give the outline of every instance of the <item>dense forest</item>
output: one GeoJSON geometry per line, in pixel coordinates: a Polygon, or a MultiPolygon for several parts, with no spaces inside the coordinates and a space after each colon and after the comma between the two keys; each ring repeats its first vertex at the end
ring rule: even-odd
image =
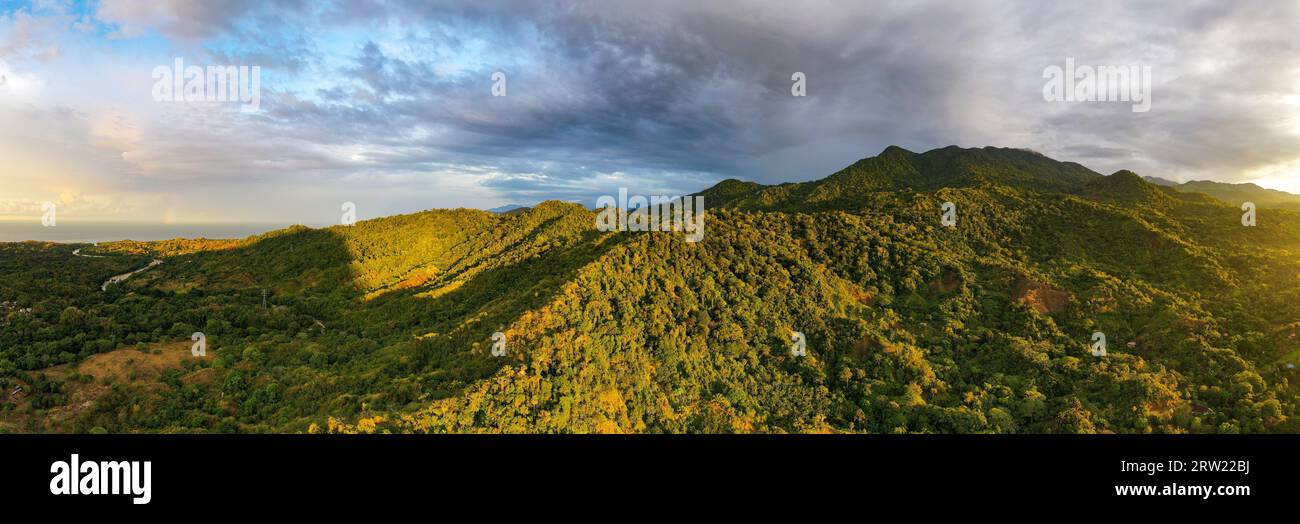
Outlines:
{"type": "Polygon", "coordinates": [[[593,210],[556,201],[500,214],[468,209],[426,211],[322,229],[296,227],[240,240],[185,240],[67,245],[29,242],[0,245],[0,432],[704,432],[1183,433],[1300,432],[1295,365],[1300,358],[1300,212],[1259,203],[1256,226],[1243,226],[1241,203],[1151,183],[1134,173],[1100,174],[1026,150],[944,148],[918,154],[894,146],[819,181],[769,186],[729,179],[704,192],[706,235],[694,244],[678,233],[600,232],[593,210]],[[806,337],[806,356],[794,356],[789,347],[796,331],[806,337]],[[1093,356],[1093,333],[1106,335],[1106,355],[1093,356]],[[505,356],[493,356],[494,332],[505,333],[505,356]],[[194,356],[195,332],[203,333],[204,355],[194,356]],[[106,279],[148,267],[120,282],[104,287],[106,279]],[[945,203],[952,203],[954,226],[944,226],[945,203]]]}

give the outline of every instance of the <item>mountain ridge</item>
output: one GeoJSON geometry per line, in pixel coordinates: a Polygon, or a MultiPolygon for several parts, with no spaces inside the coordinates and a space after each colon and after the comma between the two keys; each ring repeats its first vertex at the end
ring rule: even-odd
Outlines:
{"type": "Polygon", "coordinates": [[[1299,359],[1300,287],[1289,285],[1300,271],[1300,213],[1268,210],[1254,229],[1241,226],[1239,209],[1215,200],[1164,190],[1125,170],[1108,176],[1024,150],[947,148],[921,153],[889,148],[818,181],[770,186],[727,179],[706,190],[706,236],[687,243],[680,233],[598,232],[593,210],[552,200],[507,215],[477,210],[433,210],[320,229],[290,228],[231,243],[100,243],[98,260],[71,256],[72,245],[2,246],[0,302],[15,303],[0,334],[0,356],[0,380],[40,392],[0,423],[11,430],[394,432],[914,432],[1147,433],[1296,432],[1296,375],[1283,364],[1299,359]],[[56,426],[44,427],[25,410],[60,405],[63,374],[40,371],[134,344],[175,344],[202,330],[214,358],[185,364],[179,383],[124,387],[56,426]],[[100,293],[99,281],[152,255],[168,262],[100,293]],[[1104,360],[1089,354],[1092,333],[1104,332],[1111,345],[1104,360]],[[793,331],[806,335],[808,356],[794,357],[788,348],[793,331]],[[488,352],[498,331],[508,343],[503,358],[488,352]],[[956,224],[944,226],[942,207],[955,203],[956,224]]]}

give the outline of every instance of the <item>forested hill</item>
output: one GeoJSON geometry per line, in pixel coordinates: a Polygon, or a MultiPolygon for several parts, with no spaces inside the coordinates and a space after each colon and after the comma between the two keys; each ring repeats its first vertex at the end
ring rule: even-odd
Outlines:
{"type": "Polygon", "coordinates": [[[1,408],[0,429],[12,431],[667,432],[1298,432],[1295,364],[1300,358],[1300,212],[1261,209],[1254,227],[1243,226],[1240,204],[1159,187],[1126,170],[1109,176],[1025,150],[944,148],[917,154],[894,146],[819,181],[769,186],[729,179],[705,191],[705,236],[692,244],[679,233],[597,232],[593,211],[553,201],[505,214],[468,210],[427,211],[318,230],[297,228],[232,242],[116,243],[90,247],[11,243],[0,248],[0,385],[31,392],[1,408]],[[209,356],[159,364],[148,376],[106,378],[109,358],[156,359],[189,347],[192,331],[205,333],[209,356]],[[100,293],[101,281],[153,258],[166,262],[100,293]],[[506,355],[492,356],[493,332],[506,335],[506,355]],[[1093,333],[1105,334],[1107,356],[1092,355],[1093,333]],[[806,356],[790,352],[795,331],[806,337],[806,356]],[[73,257],[76,247],[105,258],[73,257]],[[941,223],[948,202],[955,225],[941,223]]]}
{"type": "Polygon", "coordinates": [[[980,149],[965,149],[952,146],[919,154],[891,145],[876,156],[863,159],[824,179],[805,183],[792,183],[770,186],[727,180],[701,193],[706,196],[706,203],[746,209],[762,209],[800,211],[858,209],[868,205],[862,197],[877,193],[891,193],[899,191],[932,191],[944,188],[964,188],[1000,184],[1032,190],[1052,192],[1072,192],[1103,176],[1075,163],[1059,162],[1029,150],[988,147],[980,149]]]}
{"type": "Polygon", "coordinates": [[[1300,195],[1264,188],[1252,183],[1236,184],[1208,181],[1193,181],[1180,184],[1157,179],[1147,178],[1154,183],[1160,183],[1184,193],[1201,193],[1229,203],[1254,202],[1258,207],[1271,208],[1279,208],[1293,210],[1300,210],[1300,195]]]}

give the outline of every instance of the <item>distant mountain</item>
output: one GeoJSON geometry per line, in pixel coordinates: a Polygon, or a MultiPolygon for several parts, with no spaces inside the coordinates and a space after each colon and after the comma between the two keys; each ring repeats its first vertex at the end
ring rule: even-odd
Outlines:
{"type": "Polygon", "coordinates": [[[689,244],[681,234],[597,231],[594,212],[581,205],[550,201],[505,214],[466,209],[425,211],[323,229],[291,228],[232,242],[101,243],[90,258],[72,255],[77,245],[0,243],[0,387],[32,392],[0,410],[0,430],[146,432],[584,432],[723,433],[729,432],[1168,433],[1300,432],[1300,374],[1286,365],[1300,361],[1300,213],[1274,209],[1255,227],[1243,227],[1238,205],[1153,184],[1126,170],[1107,176],[1022,149],[952,147],[917,153],[891,147],[820,180],[772,186],[728,179],[702,192],[709,206],[702,241],[689,244]],[[150,371],[103,388],[101,377],[129,361],[149,362],[150,371]],[[102,280],[140,267],[156,256],[167,262],[100,292],[102,280]],[[205,332],[208,357],[184,360],[195,331],[205,332]],[[1091,352],[1096,332],[1105,337],[1106,357],[1091,352]],[[806,341],[806,356],[790,350],[796,332],[806,341]],[[947,207],[956,224],[940,222],[947,207]]]}
{"type": "Polygon", "coordinates": [[[977,149],[965,149],[953,146],[918,154],[896,146],[890,146],[876,156],[863,159],[844,169],[821,180],[772,186],[728,180],[702,192],[708,205],[723,204],[745,209],[852,209],[871,204],[863,196],[900,191],[928,191],[975,187],[990,184],[997,184],[1038,191],[1061,192],[1073,191],[1102,176],[1076,163],[1056,161],[1030,150],[988,147],[977,149]]]}
{"type": "Polygon", "coordinates": [[[1181,185],[1180,183],[1166,179],[1158,177],[1150,176],[1143,177],[1146,181],[1155,185],[1168,187],[1181,185]]]}
{"type": "Polygon", "coordinates": [[[526,209],[526,206],[511,204],[508,204],[489,209],[487,211],[495,213],[505,213],[513,211],[522,209],[526,209]]]}
{"type": "Polygon", "coordinates": [[[1300,210],[1300,196],[1282,191],[1264,188],[1252,183],[1234,184],[1210,181],[1193,181],[1174,187],[1180,191],[1202,193],[1233,205],[1239,205],[1244,202],[1253,202],[1261,208],[1278,208],[1300,210]]]}

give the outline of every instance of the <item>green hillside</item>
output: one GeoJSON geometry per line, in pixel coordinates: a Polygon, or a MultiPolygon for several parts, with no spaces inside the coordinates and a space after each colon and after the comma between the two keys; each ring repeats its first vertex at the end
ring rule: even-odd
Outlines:
{"type": "Polygon", "coordinates": [[[27,393],[0,408],[0,430],[154,432],[1060,432],[1298,432],[1296,371],[1288,365],[1300,361],[1300,212],[1262,210],[1258,228],[1242,227],[1237,206],[1152,185],[1129,171],[1106,176],[1025,150],[943,148],[919,154],[893,147],[819,181],[768,186],[730,179],[702,192],[709,207],[703,241],[687,243],[681,233],[598,233],[592,210],[553,201],[506,214],[441,209],[324,229],[292,228],[234,242],[101,243],[99,247],[0,243],[0,331],[0,385],[27,393]],[[91,355],[125,351],[165,355],[160,344],[188,344],[193,331],[205,333],[209,356],[184,360],[155,380],[104,381],[91,355]],[[154,256],[166,262],[100,292],[101,281],[147,263],[154,256]],[[489,351],[494,331],[506,333],[508,354],[497,359],[489,351]],[[1093,357],[1089,347],[1093,332],[1106,333],[1107,357],[1093,357]],[[806,335],[807,356],[794,357],[789,349],[794,331],[806,335]],[[941,226],[943,203],[955,203],[957,226],[941,226]],[[72,257],[75,247],[103,258],[72,257]]]}
{"type": "Polygon", "coordinates": [[[1193,181],[1179,184],[1174,182],[1148,177],[1148,181],[1167,186],[1184,193],[1197,193],[1206,195],[1230,204],[1240,205],[1245,202],[1252,202],[1261,208],[1276,208],[1300,211],[1300,196],[1282,191],[1264,188],[1252,183],[1235,184],[1211,181],[1193,181]]]}

